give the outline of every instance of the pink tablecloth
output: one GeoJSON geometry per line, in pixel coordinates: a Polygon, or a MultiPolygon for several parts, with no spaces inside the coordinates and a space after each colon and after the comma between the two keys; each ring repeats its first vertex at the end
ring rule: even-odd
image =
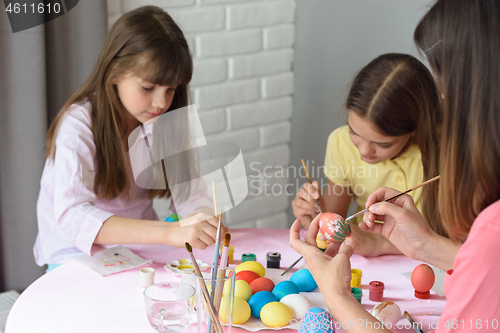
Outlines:
{"type": "MultiPolygon", "coordinates": [[[[138,269],[128,271],[102,278],[75,261],[70,261],[38,279],[24,291],[14,305],[7,320],[6,333],[28,332],[49,333],[68,332],[77,333],[118,332],[123,333],[134,332],[154,332],[146,317],[143,295],[143,288],[139,287],[138,269]]],[[[441,313],[446,300],[431,291],[431,298],[427,300],[416,299],[413,295],[414,291],[409,280],[400,274],[412,271],[420,262],[401,256],[384,256],[370,259],[355,254],[352,259],[352,268],[360,268],[363,273],[362,282],[363,296],[362,303],[368,311],[377,303],[368,299],[368,283],[373,280],[385,282],[384,300],[396,302],[402,310],[414,314],[413,319],[422,323],[424,332],[428,332],[439,317],[424,315],[431,313],[441,313]]],[[[233,229],[231,243],[235,248],[233,269],[240,261],[241,255],[248,252],[255,253],[259,262],[266,266],[266,253],[274,250],[282,254],[281,267],[286,268],[300,256],[289,245],[289,231],[284,229],[233,229]]],[[[151,266],[156,270],[155,282],[180,279],[166,271],[163,267],[167,261],[189,257],[187,250],[163,246],[127,246],[135,253],[154,262],[151,266]]],[[[214,246],[204,250],[194,250],[195,257],[209,263],[213,258],[214,246]]],[[[396,332],[414,332],[403,319],[399,321],[398,328],[392,328],[396,332]]],[[[306,263],[300,262],[298,267],[306,263]]]]}

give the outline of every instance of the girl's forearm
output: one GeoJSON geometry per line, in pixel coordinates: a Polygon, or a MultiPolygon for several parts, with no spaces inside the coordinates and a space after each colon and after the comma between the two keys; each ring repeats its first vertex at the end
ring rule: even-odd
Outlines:
{"type": "Polygon", "coordinates": [[[164,244],[168,243],[166,237],[169,234],[165,231],[173,224],[159,221],[140,220],[113,215],[104,222],[94,241],[95,244],[164,244]]]}

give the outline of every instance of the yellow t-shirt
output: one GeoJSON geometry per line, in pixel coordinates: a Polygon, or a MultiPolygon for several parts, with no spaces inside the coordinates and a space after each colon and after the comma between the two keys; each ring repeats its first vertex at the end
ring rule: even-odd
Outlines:
{"type": "MultiPolygon", "coordinates": [[[[354,199],[358,206],[356,212],[364,209],[368,196],[382,186],[390,187],[402,192],[412,187],[419,185],[423,180],[423,169],[420,150],[415,144],[410,145],[402,154],[393,159],[386,160],[376,164],[369,164],[362,160],[359,151],[350,139],[348,125],[339,128],[332,132],[328,138],[327,149],[325,159],[325,174],[329,180],[338,185],[349,187],[354,199]]],[[[421,211],[421,197],[422,189],[420,188],[409,193],[413,198],[418,209],[421,211]]],[[[351,220],[357,224],[362,222],[363,214],[351,220]]]]}

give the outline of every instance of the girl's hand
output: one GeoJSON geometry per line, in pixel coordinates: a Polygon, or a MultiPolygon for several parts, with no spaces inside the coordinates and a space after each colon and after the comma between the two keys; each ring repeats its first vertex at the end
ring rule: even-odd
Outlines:
{"type": "Polygon", "coordinates": [[[361,230],[374,232],[383,235],[405,255],[415,259],[419,256],[425,244],[433,236],[433,232],[425,221],[415,205],[411,196],[405,194],[399,197],[394,202],[381,202],[386,199],[399,193],[401,193],[393,189],[382,187],[369,196],[365,206],[370,210],[364,214],[363,221],[359,226],[361,230]],[[375,223],[375,220],[385,222],[383,223],[375,223]]]}
{"type": "MultiPolygon", "coordinates": [[[[187,241],[193,248],[204,249],[216,242],[218,222],[218,218],[211,216],[200,210],[195,210],[194,212],[186,216],[186,218],[182,219],[178,222],[170,223],[173,228],[169,230],[168,239],[169,239],[168,244],[178,247],[184,247],[187,241]]],[[[223,235],[229,229],[222,224],[221,225],[221,241],[223,241],[223,235]]]]}
{"type": "Polygon", "coordinates": [[[295,217],[299,220],[306,230],[308,229],[310,224],[314,217],[315,217],[319,214],[319,210],[316,203],[316,199],[318,200],[321,206],[322,211],[325,211],[324,206],[324,199],[319,188],[318,182],[316,180],[311,184],[306,182],[301,189],[300,189],[292,203],[293,212],[295,217]]]}
{"type": "Polygon", "coordinates": [[[354,249],[354,241],[350,236],[340,245],[332,243],[324,253],[316,247],[316,236],[319,230],[319,219],[315,218],[310,225],[304,242],[300,238],[300,234],[301,224],[299,220],[295,221],[290,230],[290,244],[293,249],[303,256],[307,263],[308,268],[312,274],[322,293],[325,299],[353,298],[350,287],[351,275],[350,257],[352,256],[354,249]]]}

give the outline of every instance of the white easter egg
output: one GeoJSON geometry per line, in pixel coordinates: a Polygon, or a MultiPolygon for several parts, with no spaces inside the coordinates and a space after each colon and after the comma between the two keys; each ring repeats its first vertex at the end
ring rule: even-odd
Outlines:
{"type": "Polygon", "coordinates": [[[300,320],[308,310],[311,306],[309,299],[303,295],[299,294],[289,294],[282,298],[280,302],[288,306],[292,310],[293,314],[293,319],[297,319],[300,320]]]}

